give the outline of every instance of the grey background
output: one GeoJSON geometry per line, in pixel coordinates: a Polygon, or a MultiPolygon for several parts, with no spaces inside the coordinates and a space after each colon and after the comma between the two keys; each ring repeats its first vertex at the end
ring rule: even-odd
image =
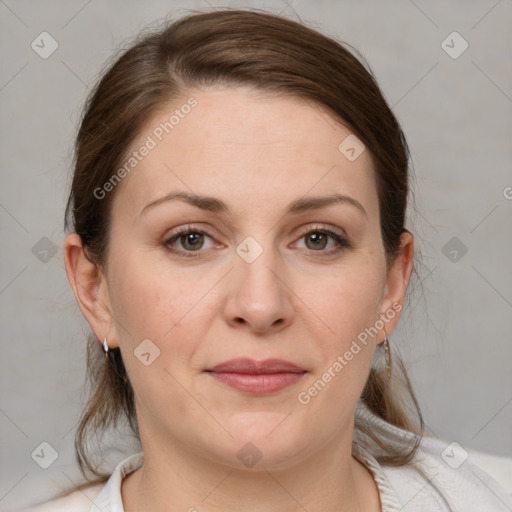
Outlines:
{"type": "MultiPolygon", "coordinates": [[[[412,293],[410,308],[391,340],[407,361],[429,430],[439,436],[495,455],[512,456],[512,275],[510,267],[512,247],[512,177],[511,169],[512,101],[512,4],[511,0],[451,1],[292,1],[244,2],[168,1],[28,1],[0,0],[0,34],[2,61],[0,81],[1,151],[0,224],[1,228],[0,307],[2,336],[0,418],[0,507],[3,511],[44,499],[80,479],[73,455],[73,434],[83,402],[85,339],[88,327],[75,304],[62,264],[63,214],[67,191],[72,141],[86,93],[113,50],[149,23],[171,14],[174,19],[188,9],[232,6],[265,8],[296,19],[298,15],[312,27],[354,45],[366,57],[406,133],[411,148],[415,174],[416,207],[411,209],[409,227],[415,235],[424,260],[419,269],[424,294],[412,293]],[[43,440],[53,445],[59,457],[48,469],[41,469],[30,456],[43,440]],[[42,31],[48,31],[60,46],[51,56],[43,60],[30,46],[42,31]],[[455,30],[470,44],[459,58],[449,57],[440,44],[455,30]]],[[[128,441],[126,447],[109,453],[111,467],[134,448],[128,441]]],[[[454,51],[461,48],[460,42],[448,40],[454,51]]]]}

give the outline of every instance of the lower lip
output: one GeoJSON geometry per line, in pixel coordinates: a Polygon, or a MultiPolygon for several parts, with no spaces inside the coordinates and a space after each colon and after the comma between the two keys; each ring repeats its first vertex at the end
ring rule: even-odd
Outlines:
{"type": "Polygon", "coordinates": [[[240,391],[250,394],[259,395],[269,394],[277,392],[285,388],[298,382],[305,373],[284,373],[262,374],[247,374],[223,372],[210,372],[212,377],[225,384],[240,391]]]}

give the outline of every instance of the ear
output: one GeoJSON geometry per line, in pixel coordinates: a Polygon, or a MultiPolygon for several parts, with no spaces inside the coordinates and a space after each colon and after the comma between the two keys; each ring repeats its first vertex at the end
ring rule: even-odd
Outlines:
{"type": "Polygon", "coordinates": [[[109,301],[106,278],[100,268],[87,257],[83,248],[80,236],[73,232],[66,238],[63,249],[66,271],[68,279],[80,309],[98,340],[102,343],[106,336],[109,348],[117,348],[118,342],[109,301]]]}
{"type": "Polygon", "coordinates": [[[382,338],[378,343],[383,342],[386,334],[388,338],[394,330],[400,318],[403,306],[405,294],[410,278],[413,266],[414,250],[414,239],[412,234],[406,230],[401,236],[401,242],[395,259],[388,271],[387,275],[385,291],[381,304],[380,312],[380,316],[384,321],[384,331],[382,334],[382,338]]]}

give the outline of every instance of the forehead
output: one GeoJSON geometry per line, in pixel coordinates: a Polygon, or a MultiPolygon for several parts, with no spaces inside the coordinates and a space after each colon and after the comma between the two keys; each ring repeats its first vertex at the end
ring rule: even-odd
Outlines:
{"type": "Polygon", "coordinates": [[[372,161],[369,152],[354,144],[354,136],[349,128],[338,121],[324,108],[313,102],[295,97],[273,96],[245,88],[214,88],[202,91],[194,90],[162,108],[146,122],[130,149],[126,164],[131,155],[131,165],[124,165],[129,171],[117,191],[115,202],[129,204],[131,211],[139,211],[150,201],[173,190],[178,190],[207,195],[217,195],[241,208],[258,205],[261,201],[287,204],[299,196],[329,192],[336,192],[354,195],[371,210],[376,198],[372,161]],[[353,159],[354,151],[346,153],[347,140],[355,148],[357,158],[353,159]]]}

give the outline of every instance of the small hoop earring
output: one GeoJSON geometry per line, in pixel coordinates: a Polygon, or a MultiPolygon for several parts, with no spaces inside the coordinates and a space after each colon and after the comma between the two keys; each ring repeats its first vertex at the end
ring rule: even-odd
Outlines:
{"type": "Polygon", "coordinates": [[[107,343],[107,339],[105,336],[103,343],[103,348],[106,356],[107,355],[108,355],[109,348],[107,343]]]}

